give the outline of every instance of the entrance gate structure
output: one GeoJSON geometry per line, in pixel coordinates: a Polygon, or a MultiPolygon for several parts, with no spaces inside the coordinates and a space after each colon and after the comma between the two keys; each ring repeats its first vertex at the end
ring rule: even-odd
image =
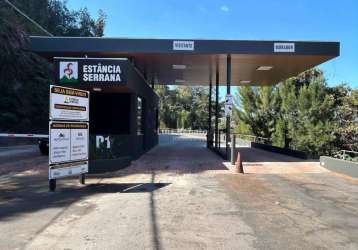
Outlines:
{"type": "MultiPolygon", "coordinates": [[[[98,95],[97,100],[92,99],[93,108],[105,106],[107,97],[112,100],[112,105],[121,104],[115,100],[129,98],[127,102],[122,103],[122,107],[110,107],[128,109],[127,119],[131,120],[130,128],[124,132],[132,133],[132,129],[140,132],[138,121],[138,103],[145,102],[148,97],[152,105],[143,105],[143,114],[147,119],[155,121],[155,126],[147,120],[142,125],[143,139],[133,142],[131,137],[115,142],[128,152],[129,161],[154,146],[158,140],[157,102],[158,98],[153,91],[154,85],[194,85],[209,86],[209,99],[207,146],[217,152],[221,152],[224,158],[228,159],[230,154],[229,146],[230,138],[230,117],[226,117],[225,140],[225,147],[221,147],[219,139],[219,86],[226,86],[226,93],[230,95],[232,86],[263,86],[272,85],[336,57],[340,55],[340,42],[271,41],[223,40],[175,39],[147,39],[113,38],[45,37],[32,36],[30,40],[31,50],[52,61],[55,57],[94,58],[99,60],[107,58],[126,60],[132,76],[131,81],[110,83],[97,83],[85,82],[80,85],[72,84],[71,86],[89,90],[94,96],[98,95]],[[116,97],[112,94],[133,93],[131,97],[120,96],[116,97]],[[215,85],[215,100],[211,99],[215,85]],[[143,150],[138,149],[138,142],[143,150]]],[[[98,152],[90,152],[90,171],[100,169],[109,162],[104,158],[97,157],[98,152]]],[[[99,140],[96,128],[90,128],[90,135],[94,138],[92,144],[99,140]]],[[[102,132],[100,142],[111,141],[111,134],[107,139],[102,132]]],[[[105,157],[109,158],[113,152],[119,149],[112,148],[105,157]]],[[[99,127],[105,127],[106,123],[98,121],[99,127]]],[[[101,113],[104,109],[100,109],[96,115],[103,117],[101,113]]],[[[118,133],[123,133],[119,128],[118,133]]],[[[125,136],[117,134],[118,137],[125,136]]]]}

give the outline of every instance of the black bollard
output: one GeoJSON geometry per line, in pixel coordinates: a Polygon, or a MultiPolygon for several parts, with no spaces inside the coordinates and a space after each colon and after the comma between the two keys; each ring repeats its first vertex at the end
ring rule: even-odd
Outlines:
{"type": "Polygon", "coordinates": [[[54,192],[56,189],[56,179],[49,179],[49,190],[50,192],[54,192]]]}
{"type": "Polygon", "coordinates": [[[82,185],[86,184],[85,183],[85,174],[81,174],[79,177],[79,180],[82,185]]]}

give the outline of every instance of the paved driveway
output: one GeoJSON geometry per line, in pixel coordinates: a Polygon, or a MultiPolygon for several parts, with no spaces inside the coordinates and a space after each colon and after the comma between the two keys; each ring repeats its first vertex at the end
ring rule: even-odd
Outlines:
{"type": "MultiPolygon", "coordinates": [[[[0,249],[24,248],[29,249],[358,249],[358,180],[335,175],[322,169],[317,165],[305,162],[306,168],[299,171],[263,171],[264,165],[258,165],[262,172],[252,171],[246,175],[235,174],[230,165],[223,163],[219,157],[198,144],[187,143],[184,147],[178,139],[178,143],[160,146],[151,151],[132,164],[129,168],[110,174],[90,177],[85,187],[79,186],[76,180],[63,180],[58,184],[59,188],[56,193],[46,193],[46,182],[41,182],[41,175],[25,177],[20,174],[0,179],[1,190],[11,187],[13,199],[0,199],[0,249]],[[32,186],[27,192],[26,185],[38,183],[38,186],[32,186]],[[34,178],[25,185],[22,178],[28,179],[34,178]]],[[[270,168],[274,169],[274,164],[282,164],[278,161],[271,161],[270,168]]],[[[293,168],[301,168],[298,160],[293,168]]]]}

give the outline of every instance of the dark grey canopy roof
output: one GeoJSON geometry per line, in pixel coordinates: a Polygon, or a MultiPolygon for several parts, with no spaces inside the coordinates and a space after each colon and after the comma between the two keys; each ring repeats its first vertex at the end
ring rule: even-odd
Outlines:
{"type": "Polygon", "coordinates": [[[212,81],[215,82],[215,73],[218,68],[220,85],[226,84],[226,68],[227,56],[231,55],[231,62],[232,86],[249,84],[262,85],[275,84],[281,81],[338,56],[339,56],[339,42],[271,41],[218,40],[180,39],[147,39],[113,38],[51,37],[30,37],[31,50],[47,58],[60,57],[95,57],[120,58],[125,57],[130,59],[141,72],[145,75],[149,82],[153,81],[158,84],[193,85],[208,85],[210,76],[212,74],[212,81]],[[266,70],[258,70],[267,65],[266,70]]]}

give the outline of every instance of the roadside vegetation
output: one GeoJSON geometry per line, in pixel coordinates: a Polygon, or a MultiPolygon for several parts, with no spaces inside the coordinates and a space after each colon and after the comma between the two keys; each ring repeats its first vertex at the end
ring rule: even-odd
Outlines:
{"type": "MultiPolygon", "coordinates": [[[[49,86],[53,78],[52,64],[28,50],[29,41],[28,35],[48,35],[43,31],[9,6],[5,1],[0,1],[0,112],[0,132],[18,132],[22,133],[37,132],[47,132],[48,122],[48,96],[49,86]]],[[[103,36],[105,25],[105,15],[103,11],[99,11],[97,18],[91,17],[87,9],[73,10],[69,10],[65,1],[53,0],[11,0],[13,4],[43,27],[50,33],[56,36],[103,36]]]]}
{"type": "MultiPolygon", "coordinates": [[[[358,151],[358,89],[351,89],[347,84],[343,84],[331,87],[326,84],[323,72],[317,69],[312,69],[297,76],[280,83],[276,86],[260,87],[240,87],[235,106],[232,125],[236,133],[267,138],[272,145],[305,151],[315,157],[323,154],[340,155],[340,150],[358,151]]],[[[12,8],[4,1],[0,1],[0,132],[15,132],[24,133],[47,132],[48,116],[48,91],[52,78],[52,64],[29,50],[29,35],[48,35],[12,8]]],[[[106,15],[100,10],[96,18],[92,17],[86,8],[75,10],[68,9],[66,1],[54,0],[11,0],[12,3],[52,34],[56,36],[75,36],[100,37],[104,35],[106,15]]],[[[160,128],[207,129],[208,123],[208,88],[181,86],[174,88],[157,85],[156,91],[160,97],[160,128]]],[[[219,103],[219,128],[225,128],[225,118],[223,118],[223,103],[219,103]]],[[[215,106],[213,101],[212,112],[214,114],[215,106]]],[[[212,94],[213,100],[215,95],[214,90],[212,94]]]]}
{"type": "Polygon", "coordinates": [[[276,86],[260,87],[240,87],[239,95],[237,99],[237,109],[235,113],[236,126],[235,131],[244,134],[250,134],[267,138],[276,146],[289,148],[307,152],[313,157],[325,154],[336,154],[340,150],[349,150],[358,151],[358,89],[352,89],[345,84],[338,85],[334,87],[327,86],[323,72],[317,69],[311,69],[297,76],[280,83],[276,86]]]}
{"type": "MultiPolygon", "coordinates": [[[[155,90],[160,99],[160,128],[183,129],[202,130],[206,130],[208,125],[208,113],[209,105],[208,101],[209,89],[205,87],[196,87],[184,86],[170,87],[166,85],[156,85],[155,90]]],[[[219,103],[219,117],[223,118],[223,103],[219,103]]],[[[215,106],[213,101],[212,111],[213,115],[215,111],[215,106]]],[[[215,89],[211,95],[215,96],[215,89]]]]}
{"type": "MultiPolygon", "coordinates": [[[[311,69],[297,76],[286,80],[274,86],[260,87],[245,86],[239,88],[239,93],[235,98],[235,107],[233,115],[233,132],[241,134],[267,138],[269,143],[275,146],[294,149],[306,152],[312,157],[317,157],[325,154],[340,157],[342,150],[358,151],[358,89],[351,89],[346,83],[331,87],[327,85],[322,71],[318,69],[311,69]]],[[[208,115],[208,95],[209,91],[207,87],[191,87],[183,86],[172,88],[165,86],[158,86],[156,90],[161,99],[160,124],[162,128],[189,129],[207,129],[208,115]]],[[[220,102],[219,113],[219,128],[225,128],[225,118],[223,118],[223,104],[220,102]]],[[[212,112],[214,114],[215,107],[213,103],[212,112]]],[[[211,96],[214,100],[215,93],[211,96]]],[[[214,125],[214,115],[212,123],[214,125]]]]}

